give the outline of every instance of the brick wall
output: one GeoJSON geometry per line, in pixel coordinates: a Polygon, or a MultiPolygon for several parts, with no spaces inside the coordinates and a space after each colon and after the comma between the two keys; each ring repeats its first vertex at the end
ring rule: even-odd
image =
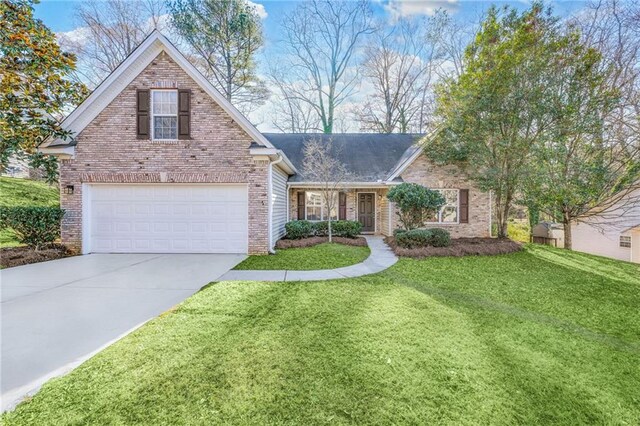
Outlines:
{"type": "MultiPolygon", "coordinates": [[[[490,213],[490,197],[488,193],[478,190],[460,169],[454,166],[435,166],[425,156],[421,156],[409,166],[401,176],[404,182],[417,183],[432,189],[469,189],[469,223],[463,224],[449,224],[427,225],[431,227],[438,227],[448,230],[453,237],[489,237],[490,213]]],[[[388,189],[347,189],[347,220],[357,220],[357,192],[376,192],[376,232],[385,235],[391,235],[394,229],[399,227],[396,211],[393,205],[389,209],[389,203],[386,197],[388,189]]],[[[299,189],[290,189],[290,220],[297,220],[297,198],[299,189]]]]}
{"type": "MultiPolygon", "coordinates": [[[[447,224],[429,225],[429,227],[438,227],[448,230],[452,237],[490,237],[490,195],[474,187],[472,183],[460,169],[454,166],[437,166],[430,162],[425,156],[421,155],[402,173],[401,177],[405,182],[421,184],[431,189],[469,189],[469,223],[463,224],[447,224]]],[[[394,211],[391,220],[393,229],[398,228],[397,217],[394,211]]]]}
{"type": "Polygon", "coordinates": [[[75,186],[73,195],[61,194],[61,206],[67,211],[62,226],[62,240],[71,247],[80,250],[82,239],[82,183],[102,182],[107,183],[247,183],[249,193],[249,253],[254,254],[264,254],[268,251],[267,190],[268,161],[253,158],[248,151],[252,139],[237,123],[166,54],[162,53],[142,72],[77,136],[76,154],[74,159],[61,162],[60,173],[61,189],[70,184],[75,186]],[[147,89],[168,83],[182,89],[191,89],[191,140],[164,142],[136,139],[136,89],[147,89]]]}

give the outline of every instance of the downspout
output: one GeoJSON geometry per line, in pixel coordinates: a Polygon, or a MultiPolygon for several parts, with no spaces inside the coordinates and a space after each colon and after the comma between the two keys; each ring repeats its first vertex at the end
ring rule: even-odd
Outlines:
{"type": "Polygon", "coordinates": [[[273,236],[273,228],[272,230],[273,219],[273,165],[276,165],[282,161],[285,158],[278,153],[279,159],[269,162],[268,171],[268,236],[268,243],[269,247],[268,250],[270,254],[275,254],[273,236]]]}

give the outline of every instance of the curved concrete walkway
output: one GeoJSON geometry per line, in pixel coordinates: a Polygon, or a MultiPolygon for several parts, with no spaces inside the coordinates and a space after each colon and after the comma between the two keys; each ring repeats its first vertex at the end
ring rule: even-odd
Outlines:
{"type": "Polygon", "coordinates": [[[233,270],[229,271],[220,277],[217,281],[308,281],[340,279],[358,277],[383,271],[397,262],[398,258],[384,242],[383,237],[377,236],[365,236],[371,252],[369,257],[363,262],[350,266],[333,269],[303,271],[297,270],[233,270]]]}

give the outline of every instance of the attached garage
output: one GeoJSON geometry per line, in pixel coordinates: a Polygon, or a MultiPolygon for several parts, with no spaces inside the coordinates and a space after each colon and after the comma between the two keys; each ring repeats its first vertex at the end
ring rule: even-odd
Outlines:
{"type": "Polygon", "coordinates": [[[88,253],[248,253],[248,193],[246,185],[201,184],[95,184],[83,186],[83,252],[88,253]]]}

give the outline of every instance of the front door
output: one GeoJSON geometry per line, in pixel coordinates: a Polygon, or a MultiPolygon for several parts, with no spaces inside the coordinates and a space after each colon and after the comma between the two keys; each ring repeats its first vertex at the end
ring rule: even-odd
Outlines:
{"type": "Polygon", "coordinates": [[[375,194],[371,193],[359,193],[358,196],[358,218],[359,222],[363,225],[362,232],[375,232],[375,194]]]}

